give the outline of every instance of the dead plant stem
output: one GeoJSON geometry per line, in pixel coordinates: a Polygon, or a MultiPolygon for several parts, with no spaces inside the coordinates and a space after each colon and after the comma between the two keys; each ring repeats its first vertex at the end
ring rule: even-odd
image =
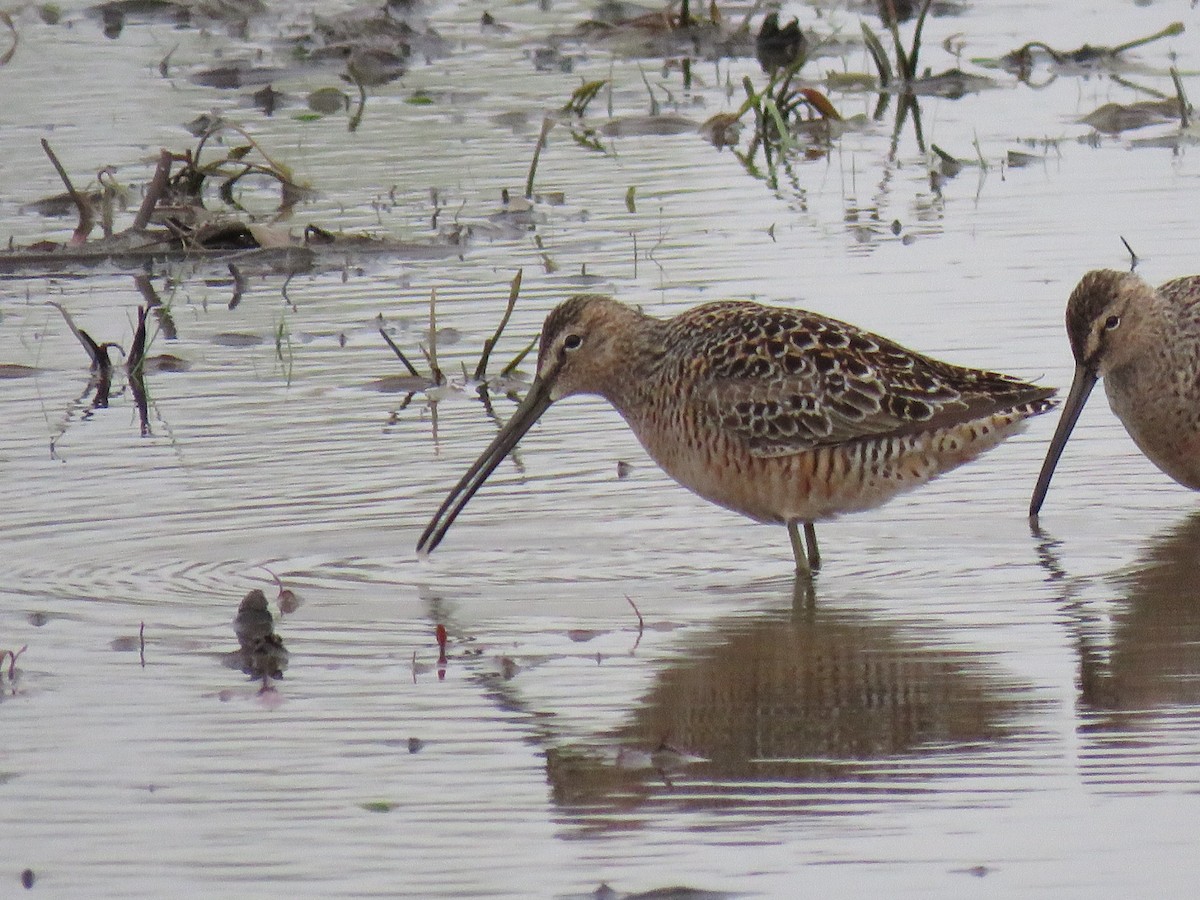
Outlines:
{"type": "Polygon", "coordinates": [[[501,335],[509,320],[515,306],[522,280],[523,268],[517,272],[512,281],[506,308],[498,325],[493,335],[485,341],[481,356],[474,373],[474,380],[481,381],[486,377],[486,370],[490,354],[500,339],[501,335]]]}
{"type": "Polygon", "coordinates": [[[549,133],[555,121],[549,116],[545,115],[532,159],[526,183],[525,198],[531,201],[533,194],[533,187],[537,168],[542,150],[547,141],[549,133]]]}
{"type": "Polygon", "coordinates": [[[79,223],[72,237],[72,244],[83,243],[94,226],[94,218],[90,203],[75,188],[68,174],[45,138],[40,143],[58,173],[79,213],[79,223]]]}
{"type": "Polygon", "coordinates": [[[149,223],[155,208],[165,192],[169,182],[170,170],[173,157],[170,151],[162,148],[155,171],[132,225],[132,230],[137,231],[144,230],[149,223]]]}
{"type": "Polygon", "coordinates": [[[420,378],[420,374],[392,339],[383,326],[378,329],[380,334],[405,367],[411,376],[420,378]]]}

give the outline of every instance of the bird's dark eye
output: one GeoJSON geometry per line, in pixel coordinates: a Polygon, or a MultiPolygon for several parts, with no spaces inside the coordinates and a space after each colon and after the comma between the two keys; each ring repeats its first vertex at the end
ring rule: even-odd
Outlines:
{"type": "Polygon", "coordinates": [[[565,337],[562,345],[564,350],[571,351],[578,349],[583,344],[583,338],[577,334],[569,334],[565,337]]]}
{"type": "Polygon", "coordinates": [[[1121,320],[1119,316],[1115,315],[1109,315],[1104,323],[1104,329],[1107,331],[1112,331],[1119,327],[1121,320]]]}

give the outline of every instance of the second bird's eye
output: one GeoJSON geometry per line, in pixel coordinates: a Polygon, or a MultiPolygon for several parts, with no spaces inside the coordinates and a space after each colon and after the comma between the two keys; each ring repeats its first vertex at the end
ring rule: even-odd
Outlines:
{"type": "Polygon", "coordinates": [[[577,349],[583,344],[583,338],[577,334],[569,334],[564,338],[563,345],[563,350],[572,351],[577,349]]]}
{"type": "Polygon", "coordinates": [[[1111,315],[1105,320],[1104,329],[1109,331],[1114,330],[1119,326],[1121,321],[1119,316],[1115,315],[1111,315]]]}

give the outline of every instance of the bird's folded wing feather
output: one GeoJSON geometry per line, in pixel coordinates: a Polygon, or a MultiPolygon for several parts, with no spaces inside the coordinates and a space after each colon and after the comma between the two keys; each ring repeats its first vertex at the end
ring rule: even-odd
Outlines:
{"type": "Polygon", "coordinates": [[[1031,386],[1007,376],[956,367],[877,341],[868,354],[818,348],[772,355],[765,347],[746,346],[734,361],[713,366],[700,385],[699,395],[708,406],[705,414],[719,422],[728,433],[745,442],[753,454],[764,457],[789,455],[825,446],[872,438],[884,438],[949,426],[987,415],[1024,402],[1031,386]]]}

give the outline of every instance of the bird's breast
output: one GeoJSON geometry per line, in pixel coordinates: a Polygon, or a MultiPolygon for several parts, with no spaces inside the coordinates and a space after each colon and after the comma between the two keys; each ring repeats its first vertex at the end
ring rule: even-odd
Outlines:
{"type": "Polygon", "coordinates": [[[1153,371],[1131,367],[1110,373],[1104,378],[1105,390],[1111,408],[1137,446],[1154,465],[1177,482],[1193,490],[1200,489],[1200,384],[1194,371],[1168,370],[1158,367],[1153,371]]]}

